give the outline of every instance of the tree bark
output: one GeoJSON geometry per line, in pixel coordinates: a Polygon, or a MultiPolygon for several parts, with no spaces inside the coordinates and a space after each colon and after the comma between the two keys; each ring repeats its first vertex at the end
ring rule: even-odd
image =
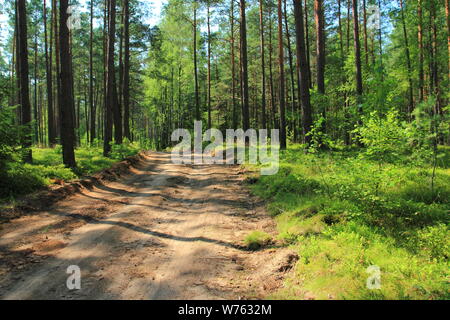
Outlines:
{"type": "Polygon", "coordinates": [[[59,30],[58,16],[58,12],[57,1],[53,0],[52,10],[53,12],[54,29],[55,47],[55,63],[56,79],[57,89],[55,97],[55,104],[57,111],[55,114],[56,131],[57,137],[61,137],[61,129],[60,122],[61,124],[59,108],[60,103],[59,101],[61,89],[61,84],[59,75],[60,73],[60,65],[61,67],[60,58],[60,44],[59,35],[58,28],[59,30]]]}
{"type": "Polygon", "coordinates": [[[18,16],[17,5],[17,1],[15,1],[15,36],[16,34],[14,45],[15,43],[15,53],[16,59],[15,63],[16,73],[16,82],[17,88],[16,92],[17,96],[16,97],[17,103],[19,106],[16,111],[17,115],[17,123],[20,124],[22,123],[21,91],[20,89],[21,85],[20,70],[20,52],[19,33],[18,16]]]}
{"type": "Polygon", "coordinates": [[[26,127],[25,128],[24,136],[22,138],[22,146],[26,149],[23,160],[28,163],[32,163],[32,139],[31,135],[32,131],[31,126],[31,107],[29,93],[29,70],[28,55],[27,32],[27,25],[26,0],[17,0],[16,5],[17,22],[18,32],[17,31],[18,39],[18,65],[19,67],[18,74],[20,81],[20,94],[19,92],[21,111],[21,125],[26,127]]]}
{"type": "Polygon", "coordinates": [[[325,47],[324,24],[324,17],[323,0],[315,0],[314,5],[316,26],[317,56],[316,54],[317,74],[317,80],[318,92],[321,94],[325,94],[325,47]]]}
{"type": "Polygon", "coordinates": [[[207,62],[207,74],[208,72],[207,79],[208,83],[207,86],[208,86],[207,90],[208,90],[207,94],[208,116],[208,129],[212,129],[211,102],[211,49],[211,38],[210,9],[210,5],[209,0],[207,0],[207,44],[208,50],[207,57],[208,55],[207,62]]]}
{"type": "Polygon", "coordinates": [[[346,38],[346,47],[347,55],[349,54],[350,50],[350,35],[351,17],[351,1],[353,0],[347,0],[347,19],[346,38]]]}
{"type": "Polygon", "coordinates": [[[311,137],[309,134],[312,128],[312,110],[310,102],[310,91],[309,93],[307,62],[305,51],[304,27],[303,12],[301,0],[293,0],[296,25],[297,49],[297,57],[299,64],[299,95],[301,100],[302,112],[302,127],[304,143],[305,143],[309,146],[311,143],[311,137]]]}
{"type": "Polygon", "coordinates": [[[307,78],[309,88],[313,89],[312,77],[311,64],[310,43],[309,28],[308,7],[308,0],[304,0],[304,12],[305,22],[304,26],[305,32],[305,38],[307,66],[307,73],[308,71],[307,78]]]}
{"type": "Polygon", "coordinates": [[[61,85],[61,90],[59,94],[60,123],[61,129],[61,139],[63,151],[63,161],[66,167],[72,168],[76,167],[74,148],[75,144],[75,138],[73,112],[72,108],[74,104],[72,77],[71,62],[69,39],[69,31],[67,23],[69,17],[67,12],[68,6],[68,0],[60,0],[59,25],[60,60],[61,63],[59,76],[61,85]]]}
{"type": "Polygon", "coordinates": [[[338,26],[339,44],[340,52],[341,64],[342,69],[344,65],[344,47],[343,40],[342,23],[341,4],[341,0],[338,0],[338,26]]]}
{"type": "Polygon", "coordinates": [[[403,30],[404,39],[405,43],[405,50],[407,63],[408,73],[408,81],[409,85],[408,92],[408,97],[409,101],[408,108],[408,114],[410,117],[414,109],[413,83],[412,80],[412,66],[410,54],[409,43],[407,32],[406,21],[404,11],[403,0],[399,0],[403,30]]]}
{"type": "Polygon", "coordinates": [[[384,79],[384,68],[383,55],[382,30],[382,21],[381,10],[382,6],[381,5],[381,0],[378,0],[378,7],[380,11],[380,24],[378,32],[379,48],[380,59],[381,73],[381,77],[383,81],[384,79]]]}
{"type": "Polygon", "coordinates": [[[281,150],[286,150],[287,146],[286,125],[286,119],[285,89],[285,81],[284,58],[283,30],[283,11],[282,0],[278,0],[278,42],[279,64],[280,77],[279,80],[279,89],[280,127],[280,146],[281,150]]]}
{"type": "Polygon", "coordinates": [[[424,90],[424,56],[423,33],[423,17],[422,0],[418,0],[418,31],[419,63],[419,102],[423,102],[425,97],[424,90]]]}
{"type": "Polygon", "coordinates": [[[38,107],[38,39],[37,30],[35,30],[34,39],[34,92],[33,96],[34,104],[33,103],[34,109],[34,129],[35,143],[39,145],[40,141],[39,140],[39,129],[40,121],[38,107]]]}
{"type": "Polygon", "coordinates": [[[433,92],[436,97],[435,112],[436,115],[441,115],[442,111],[441,107],[442,107],[441,95],[440,84],[439,70],[438,59],[439,55],[438,50],[439,50],[438,43],[438,33],[436,19],[437,19],[436,12],[436,7],[434,1],[430,1],[430,6],[431,4],[430,13],[431,36],[432,42],[431,48],[432,54],[431,65],[432,75],[434,87],[434,91],[433,92]]]}
{"type": "Polygon", "coordinates": [[[114,123],[114,134],[115,144],[120,145],[123,141],[123,132],[122,113],[121,108],[118,97],[117,88],[116,77],[115,62],[115,43],[116,21],[116,0],[109,0],[110,4],[109,21],[110,21],[108,33],[109,37],[108,44],[108,89],[109,103],[111,107],[113,113],[114,123]]]}
{"type": "Polygon", "coordinates": [[[200,121],[201,121],[200,101],[199,96],[199,92],[198,71],[197,48],[197,4],[198,6],[197,0],[194,3],[194,13],[193,34],[193,43],[194,59],[194,63],[195,97],[195,120],[200,121]]]}
{"type": "Polygon", "coordinates": [[[364,43],[365,57],[365,61],[367,67],[369,64],[369,59],[368,42],[367,23],[367,15],[366,0],[363,0],[362,5],[363,3],[363,21],[364,39],[364,43]]]}
{"type": "Polygon", "coordinates": [[[236,123],[238,122],[237,118],[236,95],[236,72],[235,49],[235,34],[234,36],[235,28],[235,23],[234,18],[235,20],[234,7],[234,1],[231,1],[231,9],[230,7],[231,13],[230,17],[231,39],[231,56],[232,80],[231,78],[232,84],[232,123],[233,129],[237,129],[238,124],[236,123]]]}
{"type": "Polygon", "coordinates": [[[109,32],[109,41],[108,66],[109,64],[108,73],[108,82],[109,80],[108,90],[110,101],[112,107],[114,122],[114,134],[115,144],[120,145],[123,141],[123,131],[122,112],[121,107],[118,96],[117,88],[115,62],[115,46],[116,16],[116,0],[110,0],[110,24],[108,32],[109,32]]]}
{"type": "Polygon", "coordinates": [[[241,38],[241,45],[242,67],[242,84],[243,82],[242,91],[243,103],[242,108],[243,124],[243,128],[245,132],[250,128],[249,111],[249,95],[248,72],[248,59],[247,44],[246,7],[246,0],[240,0],[240,4],[241,24],[240,28],[241,38]]]}
{"type": "Polygon", "coordinates": [[[44,26],[45,48],[46,77],[47,89],[47,104],[48,140],[50,147],[54,147],[56,144],[56,136],[54,119],[53,98],[53,91],[52,70],[51,66],[52,62],[52,30],[50,37],[50,51],[48,46],[49,40],[48,42],[47,13],[46,0],[44,0],[43,7],[44,26]]]}
{"type": "Polygon", "coordinates": [[[293,60],[291,41],[290,34],[289,24],[287,10],[287,0],[284,0],[284,15],[287,43],[290,73],[291,87],[292,103],[291,107],[292,113],[292,128],[294,135],[294,141],[298,142],[297,117],[298,108],[295,90],[295,70],[293,60]]]}
{"type": "Polygon", "coordinates": [[[274,83],[273,68],[273,37],[272,35],[273,27],[272,10],[270,7],[269,18],[269,82],[271,103],[270,114],[270,124],[274,129],[278,128],[278,125],[276,119],[275,95],[274,83]]]}
{"type": "Polygon", "coordinates": [[[96,138],[96,109],[94,103],[94,84],[93,61],[93,22],[94,18],[93,9],[93,0],[90,0],[90,36],[89,59],[89,88],[90,122],[90,144],[93,145],[96,138]]]}
{"type": "Polygon", "coordinates": [[[357,99],[358,109],[361,114],[362,112],[362,104],[363,87],[362,74],[361,57],[361,53],[359,28],[358,9],[358,0],[353,0],[353,11],[354,33],[354,39],[355,55],[356,77],[356,87],[357,99]]]}
{"type": "Polygon", "coordinates": [[[261,83],[261,92],[262,112],[262,126],[265,130],[267,127],[266,104],[266,83],[265,60],[265,40],[264,31],[263,0],[259,0],[259,5],[260,27],[260,39],[261,61],[261,72],[262,76],[261,83]]]}
{"type": "Polygon", "coordinates": [[[108,139],[109,143],[112,139],[112,118],[108,121],[106,117],[112,117],[111,113],[112,112],[107,112],[107,77],[108,55],[108,30],[109,16],[108,18],[109,10],[109,4],[108,0],[104,0],[103,17],[103,90],[102,95],[103,99],[103,107],[100,113],[100,123],[99,127],[104,129],[99,131],[101,131],[103,140],[108,139]],[[107,133],[108,129],[110,132],[107,133]],[[111,129],[108,128],[111,126],[111,129]]]}
{"type": "Polygon", "coordinates": [[[125,12],[124,19],[124,68],[123,91],[124,115],[124,134],[126,138],[130,141],[132,140],[130,129],[130,29],[129,31],[130,23],[130,13],[129,0],[124,0],[124,7],[125,5],[124,14],[125,12]]]}
{"type": "Polygon", "coordinates": [[[105,157],[109,155],[111,151],[111,143],[113,134],[113,123],[117,120],[113,116],[118,108],[113,104],[117,103],[117,96],[115,80],[115,68],[114,64],[115,48],[115,13],[116,5],[115,0],[108,0],[108,29],[107,52],[106,87],[105,119],[104,153],[105,157]]]}

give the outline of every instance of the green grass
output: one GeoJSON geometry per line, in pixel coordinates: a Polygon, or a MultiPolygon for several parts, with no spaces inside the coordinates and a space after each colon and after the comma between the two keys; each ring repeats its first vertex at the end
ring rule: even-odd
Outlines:
{"type": "Polygon", "coordinates": [[[73,171],[65,167],[62,162],[62,151],[60,146],[52,149],[33,148],[33,164],[27,164],[17,161],[7,163],[7,167],[6,178],[0,182],[0,196],[1,202],[11,202],[15,197],[31,193],[52,184],[56,181],[69,181],[98,172],[127,157],[137,154],[140,150],[139,145],[131,143],[126,143],[121,146],[114,146],[110,157],[104,157],[102,149],[98,147],[89,147],[85,146],[78,148],[75,152],[78,167],[73,171]]]}
{"type": "Polygon", "coordinates": [[[260,231],[252,231],[244,240],[244,242],[249,250],[258,250],[266,246],[272,242],[272,237],[268,234],[264,232],[260,231]]]}
{"type": "Polygon", "coordinates": [[[277,221],[279,239],[298,252],[300,259],[290,277],[286,281],[286,286],[271,297],[278,299],[301,299],[312,296],[319,299],[449,299],[449,270],[450,240],[448,226],[448,215],[450,211],[450,171],[447,161],[441,162],[437,171],[434,189],[431,188],[432,169],[409,164],[397,164],[379,163],[362,159],[357,153],[335,152],[325,152],[313,155],[304,153],[300,146],[294,146],[281,154],[280,172],[274,176],[262,176],[251,186],[253,193],[267,200],[269,211],[277,221]],[[369,266],[378,266],[381,270],[381,290],[367,290],[366,282],[370,275],[366,271],[369,266]]]}

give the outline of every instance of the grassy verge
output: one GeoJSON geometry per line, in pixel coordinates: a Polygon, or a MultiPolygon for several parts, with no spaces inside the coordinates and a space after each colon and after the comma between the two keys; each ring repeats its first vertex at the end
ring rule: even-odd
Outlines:
{"type": "Polygon", "coordinates": [[[7,167],[6,179],[0,183],[0,203],[13,202],[15,197],[31,193],[49,185],[63,181],[68,181],[73,180],[82,176],[89,175],[109,167],[116,162],[120,161],[129,156],[137,154],[140,150],[139,145],[130,143],[120,146],[114,146],[113,151],[110,157],[104,157],[102,153],[102,149],[98,147],[81,147],[76,150],[76,156],[78,167],[75,171],[64,167],[62,163],[62,153],[60,145],[54,149],[49,149],[33,148],[33,164],[25,164],[20,161],[10,162],[7,167]]]}
{"type": "Polygon", "coordinates": [[[408,164],[382,164],[360,158],[355,154],[340,152],[312,154],[306,155],[298,145],[281,154],[280,172],[274,176],[263,176],[251,187],[254,193],[268,201],[268,209],[277,221],[280,240],[298,251],[300,258],[291,277],[287,280],[284,288],[271,297],[278,299],[302,299],[310,297],[324,299],[448,299],[450,239],[448,229],[448,215],[450,208],[450,170],[446,160],[437,171],[433,189],[431,185],[433,170],[408,164]],[[369,290],[366,283],[371,276],[367,269],[375,265],[381,269],[381,289],[369,290]]]}

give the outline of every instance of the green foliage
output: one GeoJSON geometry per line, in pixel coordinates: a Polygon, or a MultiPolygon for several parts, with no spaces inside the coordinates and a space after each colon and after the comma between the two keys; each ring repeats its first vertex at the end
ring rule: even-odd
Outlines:
{"type": "Polygon", "coordinates": [[[8,108],[0,107],[0,174],[5,173],[5,167],[7,162],[16,159],[19,154],[20,148],[20,128],[14,124],[15,120],[15,116],[14,112],[15,108],[8,108]]]}
{"type": "Polygon", "coordinates": [[[370,299],[374,300],[385,299],[449,299],[446,281],[448,274],[448,263],[427,260],[404,249],[397,246],[395,242],[380,235],[376,229],[354,222],[350,222],[325,229],[322,234],[310,237],[300,237],[296,248],[301,254],[293,275],[288,280],[285,288],[276,293],[274,298],[289,298],[300,299],[304,298],[303,294],[308,293],[318,299],[370,299]],[[367,288],[366,283],[370,275],[366,269],[371,266],[378,266],[381,271],[381,290],[371,290],[367,288]]]}
{"type": "Polygon", "coordinates": [[[33,148],[34,164],[26,164],[22,163],[16,153],[12,153],[4,163],[4,169],[0,173],[3,177],[0,181],[0,198],[7,198],[27,194],[33,192],[58,181],[70,181],[82,176],[93,174],[111,166],[116,162],[122,160],[127,157],[137,154],[140,150],[139,144],[126,142],[121,146],[113,147],[113,151],[110,158],[102,156],[103,150],[99,147],[81,147],[76,150],[76,156],[78,163],[78,167],[75,172],[68,168],[64,167],[61,155],[62,151],[61,146],[51,149],[33,148]]]}
{"type": "Polygon", "coordinates": [[[6,180],[9,184],[1,186],[0,195],[3,197],[28,194],[46,186],[47,185],[51,184],[54,179],[69,181],[74,179],[77,177],[71,170],[66,168],[62,165],[52,166],[34,165],[18,163],[8,163],[6,173],[7,171],[7,176],[6,180]]]}
{"type": "Polygon", "coordinates": [[[417,235],[418,246],[426,255],[433,259],[446,260],[450,257],[450,247],[449,230],[447,225],[439,224],[435,226],[431,226],[419,231],[417,235]]]}
{"type": "Polygon", "coordinates": [[[384,162],[395,162],[402,158],[410,149],[407,138],[405,124],[400,122],[398,112],[393,111],[384,116],[380,116],[377,112],[373,112],[370,117],[364,119],[364,125],[356,130],[360,137],[360,140],[366,148],[365,157],[372,160],[376,160],[384,162]]]}
{"type": "Polygon", "coordinates": [[[260,231],[254,231],[247,236],[245,237],[244,242],[249,250],[257,250],[262,248],[266,246],[272,242],[272,237],[268,234],[264,232],[260,231]]]}
{"type": "Polygon", "coordinates": [[[42,173],[38,168],[34,168],[28,165],[24,165],[21,163],[8,163],[5,171],[5,175],[0,184],[0,198],[10,197],[16,195],[21,195],[29,193],[43,187],[49,183],[49,181],[42,173]]]}
{"type": "Polygon", "coordinates": [[[288,193],[299,195],[312,194],[319,185],[316,181],[308,179],[305,177],[297,173],[293,173],[289,167],[282,167],[277,175],[273,177],[269,176],[265,176],[261,177],[258,187],[262,195],[266,198],[271,198],[279,196],[288,193]]]}
{"type": "Polygon", "coordinates": [[[325,132],[324,127],[326,121],[324,117],[320,117],[314,124],[309,134],[307,135],[311,136],[311,144],[309,152],[316,152],[320,150],[327,149],[332,149],[336,146],[332,138],[325,132]]]}
{"type": "Polygon", "coordinates": [[[113,145],[112,147],[112,151],[110,157],[117,160],[122,160],[126,158],[137,154],[141,150],[139,145],[135,143],[132,143],[126,139],[125,139],[122,145],[113,145]]]}
{"type": "Polygon", "coordinates": [[[16,163],[20,162],[22,150],[20,143],[20,139],[22,132],[22,127],[15,125],[15,108],[6,108],[0,107],[0,198],[9,196],[10,193],[23,192],[40,186],[44,184],[44,182],[41,178],[35,179],[36,175],[25,168],[16,165],[16,163]],[[23,181],[15,183],[15,180],[23,178],[23,181]]]}
{"type": "MultiPolygon", "coordinates": [[[[303,298],[299,292],[309,293],[319,298],[328,299],[330,295],[336,298],[361,299],[447,299],[449,294],[444,280],[448,277],[448,257],[449,251],[448,214],[450,207],[450,172],[445,168],[436,168],[435,187],[440,195],[437,199],[429,187],[432,175],[431,167],[412,163],[408,160],[412,153],[406,149],[396,151],[395,156],[390,156],[386,150],[394,150],[398,139],[405,141],[407,126],[397,132],[387,125],[374,121],[367,124],[362,135],[366,138],[367,148],[362,150],[359,157],[353,152],[325,152],[305,153],[301,147],[294,146],[282,154],[280,172],[274,176],[261,177],[251,187],[255,194],[267,200],[269,211],[276,216],[280,240],[297,250],[302,258],[297,265],[295,274],[287,282],[286,288],[276,294],[274,298],[303,298]],[[372,265],[378,265],[382,271],[382,289],[374,291],[366,289],[367,268],[372,265]],[[380,125],[384,133],[378,136],[380,125]],[[374,154],[380,155],[384,161],[379,160],[374,154]],[[383,148],[376,148],[380,140],[383,148]]],[[[384,118],[386,123],[399,125],[394,115],[384,118]]],[[[448,152],[447,148],[441,148],[442,153],[448,152]]]]}

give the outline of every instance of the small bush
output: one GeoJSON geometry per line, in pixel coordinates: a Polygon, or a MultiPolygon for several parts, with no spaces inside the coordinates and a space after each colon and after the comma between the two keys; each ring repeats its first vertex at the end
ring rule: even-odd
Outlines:
{"type": "Polygon", "coordinates": [[[255,231],[251,233],[244,239],[244,242],[249,250],[258,250],[268,245],[272,242],[272,237],[268,234],[264,232],[260,231],[255,231]]]}
{"type": "Polygon", "coordinates": [[[72,170],[67,168],[62,165],[49,166],[37,165],[25,165],[25,167],[29,169],[31,172],[31,170],[39,173],[43,178],[48,179],[56,179],[66,181],[68,181],[76,179],[77,177],[72,171],[72,170]]]}
{"type": "Polygon", "coordinates": [[[60,145],[52,149],[33,148],[33,164],[24,164],[20,159],[20,147],[16,146],[14,140],[7,142],[13,146],[1,148],[6,145],[0,137],[0,198],[9,198],[20,195],[31,193],[53,183],[54,180],[63,181],[69,181],[81,176],[93,174],[111,166],[119,160],[139,153],[139,146],[136,144],[125,142],[123,146],[114,146],[112,157],[108,158],[102,155],[103,150],[99,147],[81,147],[75,150],[78,168],[73,171],[65,167],[62,163],[62,158],[61,156],[62,150],[60,145]]]}
{"type": "Polygon", "coordinates": [[[410,151],[404,123],[400,122],[398,112],[394,111],[388,113],[386,117],[378,115],[377,112],[372,113],[371,116],[364,120],[364,125],[355,131],[360,135],[360,140],[366,148],[365,155],[367,158],[372,160],[394,162],[399,160],[399,159],[410,151]]]}
{"type": "Polygon", "coordinates": [[[139,146],[136,144],[131,143],[127,140],[126,140],[120,145],[112,145],[112,151],[110,157],[117,160],[122,160],[126,158],[137,154],[140,150],[139,146]]]}
{"type": "Polygon", "coordinates": [[[261,177],[261,181],[260,187],[261,195],[265,198],[270,198],[281,194],[290,193],[298,195],[313,194],[320,188],[320,183],[314,180],[309,179],[300,174],[292,173],[288,167],[283,167],[277,175],[273,176],[267,176],[261,177]]]}
{"type": "Polygon", "coordinates": [[[6,175],[6,177],[0,181],[0,194],[3,198],[30,193],[43,187],[49,184],[49,180],[37,169],[18,163],[14,163],[12,164],[8,164],[6,175]]]}
{"type": "MultiPolygon", "coordinates": [[[[387,123],[397,123],[396,118],[384,119],[381,145],[376,143],[378,128],[373,127],[367,137],[373,138],[373,149],[362,149],[363,156],[359,157],[353,152],[322,152],[316,149],[314,154],[307,154],[298,146],[294,146],[281,154],[280,172],[274,176],[262,176],[251,188],[255,194],[267,200],[269,212],[275,216],[279,233],[278,238],[299,252],[302,259],[297,265],[296,273],[286,283],[285,288],[275,298],[303,298],[297,293],[308,291],[319,299],[326,299],[330,296],[345,299],[448,299],[447,283],[449,247],[448,214],[450,207],[449,171],[447,163],[436,168],[433,191],[430,186],[434,170],[424,162],[410,162],[411,150],[399,149],[390,154],[396,147],[396,134],[403,142],[410,137],[406,126],[398,132],[387,127],[387,123]],[[374,265],[379,266],[382,272],[382,289],[375,291],[366,289],[367,268],[374,265]]],[[[440,148],[441,152],[450,154],[448,148],[440,148]]]]}
{"type": "Polygon", "coordinates": [[[441,224],[436,225],[428,227],[418,232],[417,238],[419,247],[432,259],[442,260],[443,261],[447,260],[450,256],[450,242],[448,226],[441,224]]]}

